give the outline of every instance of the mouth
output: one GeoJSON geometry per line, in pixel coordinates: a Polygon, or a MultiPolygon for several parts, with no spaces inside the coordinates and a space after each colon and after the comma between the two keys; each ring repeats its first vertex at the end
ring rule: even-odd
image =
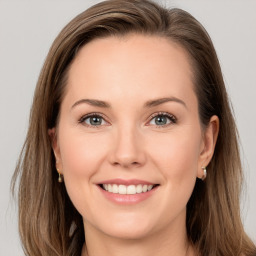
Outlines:
{"type": "Polygon", "coordinates": [[[110,193],[124,195],[130,195],[141,194],[146,193],[152,190],[153,190],[159,186],[159,184],[135,184],[128,185],[120,184],[109,184],[105,183],[103,184],[98,184],[98,185],[101,189],[110,193]]]}

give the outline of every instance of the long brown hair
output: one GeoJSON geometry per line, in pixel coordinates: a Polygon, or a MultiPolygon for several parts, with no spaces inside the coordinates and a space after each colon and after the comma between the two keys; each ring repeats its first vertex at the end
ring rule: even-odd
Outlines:
{"type": "Polygon", "coordinates": [[[220,130],[214,155],[207,169],[208,173],[206,181],[197,180],[193,193],[187,205],[187,217],[186,221],[188,238],[201,255],[214,256],[225,256],[256,255],[256,248],[244,231],[240,216],[240,206],[239,199],[242,182],[242,171],[239,152],[236,127],[230,107],[218,59],[209,35],[198,21],[188,13],[180,9],[167,9],[153,2],[145,0],[110,0],[98,4],[85,11],[72,20],[60,33],[52,45],[40,74],[34,96],[27,136],[13,179],[13,190],[18,177],[20,177],[19,192],[19,230],[25,253],[30,256],[53,255],[81,255],[81,249],[84,242],[84,234],[82,218],[73,205],[68,196],[64,184],[59,184],[48,129],[56,126],[58,122],[59,110],[65,90],[69,68],[77,53],[81,47],[90,41],[100,37],[119,36],[135,33],[164,37],[179,44],[187,51],[193,71],[195,90],[198,100],[201,125],[206,127],[212,115],[217,115],[220,120],[220,130]]]}

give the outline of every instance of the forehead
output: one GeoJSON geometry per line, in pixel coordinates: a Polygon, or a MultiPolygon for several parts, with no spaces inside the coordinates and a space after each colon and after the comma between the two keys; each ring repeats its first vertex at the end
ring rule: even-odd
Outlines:
{"type": "Polygon", "coordinates": [[[102,97],[102,99],[108,95],[114,98],[125,97],[128,99],[129,95],[134,100],[157,96],[164,97],[168,93],[173,94],[169,96],[183,97],[187,94],[193,93],[192,73],[188,55],[182,47],[168,39],[158,36],[132,34],[122,37],[109,37],[94,40],[82,47],[79,51],[69,70],[68,79],[67,92],[70,92],[74,98],[80,98],[83,94],[89,97],[102,97]]]}

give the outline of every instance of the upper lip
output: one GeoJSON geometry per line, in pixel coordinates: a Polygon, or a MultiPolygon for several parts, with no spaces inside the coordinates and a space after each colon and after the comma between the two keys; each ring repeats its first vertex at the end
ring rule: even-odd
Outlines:
{"type": "Polygon", "coordinates": [[[109,184],[126,185],[140,185],[138,184],[145,185],[155,185],[156,183],[149,182],[149,181],[134,179],[125,180],[123,179],[113,179],[109,180],[105,180],[98,183],[99,184],[109,184]]]}

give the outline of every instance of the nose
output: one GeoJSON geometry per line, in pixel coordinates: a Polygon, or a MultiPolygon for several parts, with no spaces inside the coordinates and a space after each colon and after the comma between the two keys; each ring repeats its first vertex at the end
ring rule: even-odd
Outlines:
{"type": "Polygon", "coordinates": [[[109,158],[111,164],[116,166],[120,166],[126,168],[130,168],[142,166],[146,163],[146,157],[144,145],[143,140],[143,136],[140,131],[134,127],[130,127],[126,126],[127,127],[119,128],[116,132],[115,137],[113,141],[112,148],[109,158]]]}

